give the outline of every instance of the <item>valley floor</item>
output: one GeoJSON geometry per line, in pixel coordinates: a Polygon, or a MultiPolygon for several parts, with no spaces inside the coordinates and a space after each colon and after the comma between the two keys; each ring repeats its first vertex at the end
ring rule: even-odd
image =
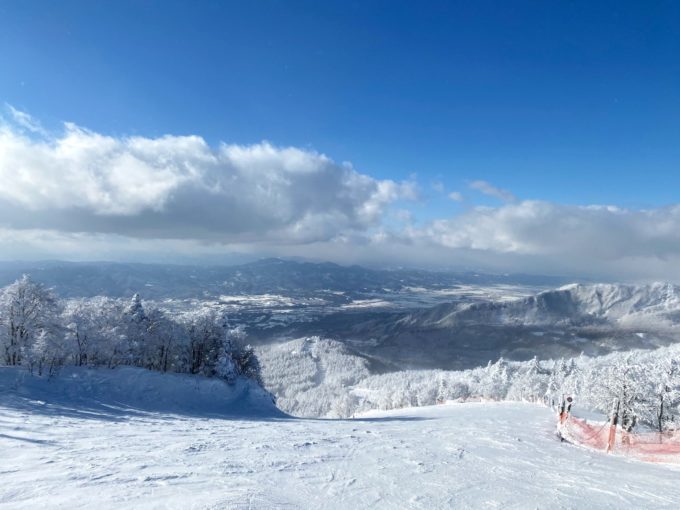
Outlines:
{"type": "Polygon", "coordinates": [[[36,409],[5,406],[0,398],[0,506],[4,508],[258,508],[424,508],[677,508],[680,504],[680,472],[672,467],[640,463],[589,451],[558,441],[554,434],[554,418],[548,409],[522,404],[458,404],[375,413],[365,417],[341,421],[278,418],[240,419],[130,412],[88,413],[65,409],[40,411],[37,407],[50,407],[35,401],[36,409]]]}

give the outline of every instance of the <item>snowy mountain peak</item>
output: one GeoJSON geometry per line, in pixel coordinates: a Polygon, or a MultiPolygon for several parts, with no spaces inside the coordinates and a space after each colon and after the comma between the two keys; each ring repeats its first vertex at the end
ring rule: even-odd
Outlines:
{"type": "Polygon", "coordinates": [[[614,320],[628,320],[636,316],[663,315],[668,312],[680,312],[680,288],[672,284],[663,282],[657,282],[647,285],[597,284],[590,285],[576,284],[565,286],[553,291],[547,291],[537,295],[546,300],[557,292],[569,294],[569,298],[582,314],[598,317],[603,317],[614,320]]]}

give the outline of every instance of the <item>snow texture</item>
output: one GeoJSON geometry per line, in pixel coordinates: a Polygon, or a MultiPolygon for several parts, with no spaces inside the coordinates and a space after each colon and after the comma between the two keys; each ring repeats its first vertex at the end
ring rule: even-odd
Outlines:
{"type": "Polygon", "coordinates": [[[233,387],[219,381],[182,375],[160,374],[132,368],[109,370],[69,369],[53,380],[26,376],[18,369],[4,368],[0,370],[0,503],[3,509],[44,508],[239,508],[390,508],[675,508],[680,505],[679,470],[610,456],[560,442],[555,435],[555,417],[549,409],[522,403],[474,403],[445,405],[371,413],[352,420],[321,420],[290,418],[276,412],[263,393],[252,392],[252,383],[233,387]]]}

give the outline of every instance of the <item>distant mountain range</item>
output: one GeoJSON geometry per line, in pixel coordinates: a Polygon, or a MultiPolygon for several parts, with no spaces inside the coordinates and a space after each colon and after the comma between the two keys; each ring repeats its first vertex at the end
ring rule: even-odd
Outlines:
{"type": "Polygon", "coordinates": [[[54,288],[62,297],[88,297],[99,295],[126,297],[138,292],[146,299],[183,298],[213,298],[221,295],[246,294],[269,294],[302,295],[319,292],[339,292],[356,295],[387,290],[398,291],[407,287],[422,287],[430,289],[449,288],[461,285],[517,284],[549,287],[567,283],[567,278],[521,274],[499,275],[465,272],[432,272],[421,270],[379,270],[325,263],[298,262],[272,258],[246,264],[230,266],[191,266],[156,264],[95,262],[79,263],[56,261],[34,262],[0,262],[0,286],[5,286],[25,273],[30,274],[34,279],[54,288]]]}
{"type": "Polygon", "coordinates": [[[536,356],[543,359],[574,356],[583,352],[590,355],[600,355],[633,348],[652,348],[677,342],[680,338],[680,287],[664,283],[655,283],[648,285],[598,284],[588,285],[573,284],[512,301],[472,303],[466,302],[446,303],[427,309],[398,314],[372,317],[362,322],[353,324],[337,334],[360,352],[403,367],[465,368],[482,364],[501,356],[516,360],[524,360],[536,356]]]}
{"type": "Polygon", "coordinates": [[[410,313],[398,321],[401,325],[418,328],[450,328],[476,325],[499,326],[530,326],[534,327],[555,326],[600,326],[641,327],[657,329],[680,323],[680,287],[665,283],[655,283],[650,285],[601,284],[582,285],[572,284],[553,290],[541,292],[536,295],[514,301],[498,302],[442,304],[428,310],[410,313]]]}
{"type": "Polygon", "coordinates": [[[206,299],[225,307],[231,319],[246,326],[251,341],[259,344],[312,335],[338,340],[379,366],[398,368],[465,368],[484,364],[501,356],[516,360],[575,356],[581,353],[596,355],[634,348],[651,348],[676,342],[680,334],[680,287],[664,283],[645,285],[604,284],[565,284],[564,278],[523,275],[498,275],[398,269],[386,270],[274,259],[265,259],[251,263],[231,266],[190,266],[126,263],[0,262],[0,286],[6,285],[25,273],[51,287],[62,297],[88,297],[98,295],[127,298],[138,291],[145,300],[186,299],[206,299]],[[402,299],[414,289],[422,289],[414,293],[437,295],[435,302],[450,301],[433,307],[360,308],[354,303],[402,299]],[[527,297],[512,299],[512,290],[521,288],[525,294],[528,289],[552,288],[527,297]],[[506,299],[493,299],[484,291],[491,288],[509,293],[506,299]],[[253,305],[246,299],[230,299],[223,296],[257,296],[253,305]],[[273,294],[294,298],[279,301],[270,299],[273,294]],[[457,288],[463,292],[448,293],[443,290],[457,288]]]}

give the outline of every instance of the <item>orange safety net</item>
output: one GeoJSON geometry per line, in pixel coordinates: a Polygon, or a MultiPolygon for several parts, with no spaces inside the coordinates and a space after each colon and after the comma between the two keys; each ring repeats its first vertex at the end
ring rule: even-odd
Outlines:
{"type": "Polygon", "coordinates": [[[558,429],[561,437],[572,443],[598,450],[632,456],[644,461],[657,462],[680,463],[680,431],[660,433],[656,432],[640,433],[629,433],[614,427],[609,422],[597,422],[591,423],[571,416],[561,417],[558,429]]]}

